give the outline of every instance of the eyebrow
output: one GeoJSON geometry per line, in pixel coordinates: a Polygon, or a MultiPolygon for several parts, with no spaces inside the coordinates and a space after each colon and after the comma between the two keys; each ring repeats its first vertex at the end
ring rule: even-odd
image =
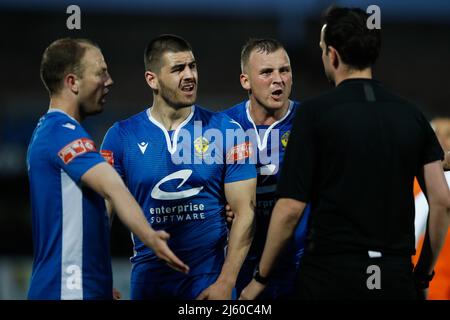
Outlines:
{"type": "Polygon", "coordinates": [[[260,69],[261,74],[262,73],[270,71],[272,71],[276,68],[270,67],[264,67],[260,69]]]}
{"type": "Polygon", "coordinates": [[[175,65],[171,67],[171,71],[175,70],[179,68],[185,67],[186,65],[190,65],[194,63],[196,63],[196,61],[194,60],[190,61],[192,62],[185,63],[181,63],[175,64],[175,65]]]}
{"type": "Polygon", "coordinates": [[[291,67],[290,65],[286,64],[287,65],[283,65],[277,68],[273,67],[264,67],[260,69],[260,71],[261,73],[275,70],[286,69],[290,69],[291,67]]]}
{"type": "Polygon", "coordinates": [[[107,67],[105,66],[101,66],[96,72],[98,73],[107,72],[107,67]]]}

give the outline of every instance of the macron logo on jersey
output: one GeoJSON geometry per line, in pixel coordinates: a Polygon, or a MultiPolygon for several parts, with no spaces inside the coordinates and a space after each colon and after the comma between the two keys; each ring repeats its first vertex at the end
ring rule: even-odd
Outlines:
{"type": "Polygon", "coordinates": [[[142,154],[144,154],[148,145],[148,142],[142,142],[137,144],[142,154]]]}
{"type": "Polygon", "coordinates": [[[191,197],[197,195],[204,187],[199,187],[181,191],[171,192],[167,192],[160,189],[161,185],[168,181],[173,180],[182,179],[181,183],[177,186],[177,190],[184,185],[184,184],[191,175],[193,170],[185,169],[186,170],[181,170],[173,173],[160,180],[155,186],[152,190],[151,195],[154,199],[163,200],[176,200],[191,197]]]}

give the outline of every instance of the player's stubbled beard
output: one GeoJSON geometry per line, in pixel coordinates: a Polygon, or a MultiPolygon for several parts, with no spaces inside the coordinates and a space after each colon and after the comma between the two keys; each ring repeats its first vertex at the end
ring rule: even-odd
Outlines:
{"type": "Polygon", "coordinates": [[[188,107],[194,104],[196,100],[197,90],[197,83],[196,79],[189,79],[185,80],[182,80],[177,88],[175,89],[165,85],[161,80],[159,83],[159,89],[162,99],[166,101],[170,105],[176,108],[188,107]],[[184,95],[182,93],[183,88],[190,85],[193,85],[193,94],[191,97],[187,97],[184,95]]]}

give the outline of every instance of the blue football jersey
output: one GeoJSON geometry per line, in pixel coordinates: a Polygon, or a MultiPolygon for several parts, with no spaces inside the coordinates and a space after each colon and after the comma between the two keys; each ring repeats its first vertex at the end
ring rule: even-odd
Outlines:
{"type": "Polygon", "coordinates": [[[42,117],[33,133],[27,154],[27,163],[31,196],[34,257],[31,281],[28,295],[28,299],[112,299],[112,274],[109,244],[109,219],[106,212],[104,200],[90,188],[84,187],[80,184],[80,179],[84,173],[104,160],[96,150],[93,140],[77,121],[58,109],[52,109],[42,117]]]}
{"type": "MultiPolygon", "coordinates": [[[[251,143],[254,149],[253,154],[257,156],[257,184],[256,227],[255,233],[251,248],[248,255],[248,259],[255,260],[260,260],[265,243],[272,210],[276,201],[276,187],[283,161],[284,155],[296,110],[299,106],[298,102],[290,101],[289,109],[285,116],[271,125],[256,125],[250,115],[249,100],[240,103],[222,112],[239,123],[249,134],[256,143],[251,143]]],[[[307,220],[309,213],[309,208],[308,206],[302,217],[301,221],[296,228],[293,241],[289,245],[284,254],[280,255],[276,270],[283,273],[285,269],[292,270],[298,263],[304,249],[304,243],[306,235],[307,220]]]]}
{"type": "MultiPolygon", "coordinates": [[[[224,184],[248,179],[256,178],[256,170],[254,165],[243,163],[248,156],[248,145],[235,142],[231,143],[225,137],[227,133],[239,129],[238,124],[228,117],[224,115],[208,111],[198,106],[192,106],[190,115],[176,130],[168,131],[151,115],[151,108],[144,111],[128,119],[114,124],[107,133],[101,148],[104,155],[109,158],[142,208],[147,219],[155,230],[163,229],[171,235],[168,244],[175,254],[190,267],[190,275],[200,274],[220,271],[224,261],[224,249],[227,238],[227,231],[224,213],[225,200],[224,184]],[[237,163],[228,159],[243,160],[237,163]]],[[[133,264],[133,272],[142,271],[138,280],[132,276],[132,281],[155,282],[178,274],[157,258],[153,251],[145,246],[138,237],[132,234],[135,253],[131,260],[133,264]]]]}

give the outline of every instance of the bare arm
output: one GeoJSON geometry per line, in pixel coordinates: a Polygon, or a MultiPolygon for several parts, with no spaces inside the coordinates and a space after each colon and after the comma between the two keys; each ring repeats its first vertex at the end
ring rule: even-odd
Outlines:
{"type": "Polygon", "coordinates": [[[105,200],[105,204],[108,216],[109,216],[110,226],[111,228],[112,226],[114,216],[114,212],[112,206],[112,204],[107,200],[105,200]]]}
{"type": "MultiPolygon", "coordinates": [[[[306,205],[304,202],[286,198],[280,198],[277,202],[273,210],[263,253],[259,265],[259,272],[262,277],[268,277],[276,262],[278,256],[292,236],[300,218],[306,205]]],[[[242,291],[240,299],[255,299],[264,289],[266,286],[254,280],[253,279],[248,286],[242,291]]]]}
{"type": "Polygon", "coordinates": [[[422,274],[431,275],[445,240],[450,220],[450,192],[443,173],[440,161],[435,161],[424,166],[424,175],[429,205],[429,217],[422,251],[415,269],[415,274],[422,274]]]}
{"type": "Polygon", "coordinates": [[[445,158],[443,162],[443,169],[447,171],[450,170],[450,151],[447,151],[445,155],[445,158]]]}
{"type": "Polygon", "coordinates": [[[98,193],[110,204],[118,216],[127,227],[141,239],[145,245],[152,249],[158,257],[165,261],[172,267],[177,270],[187,273],[189,268],[181,261],[177,258],[167,245],[167,241],[170,235],[163,231],[156,231],[152,229],[145,217],[140,207],[128,190],[120,177],[114,169],[105,162],[96,165],[90,169],[81,177],[81,181],[98,193]]]}
{"type": "Polygon", "coordinates": [[[231,299],[231,294],[236,282],[237,277],[251,244],[253,236],[253,230],[254,212],[256,193],[256,178],[247,180],[230,183],[225,184],[225,195],[227,201],[234,213],[234,220],[230,231],[226,258],[219,277],[215,283],[201,293],[198,299],[231,299]]]}

